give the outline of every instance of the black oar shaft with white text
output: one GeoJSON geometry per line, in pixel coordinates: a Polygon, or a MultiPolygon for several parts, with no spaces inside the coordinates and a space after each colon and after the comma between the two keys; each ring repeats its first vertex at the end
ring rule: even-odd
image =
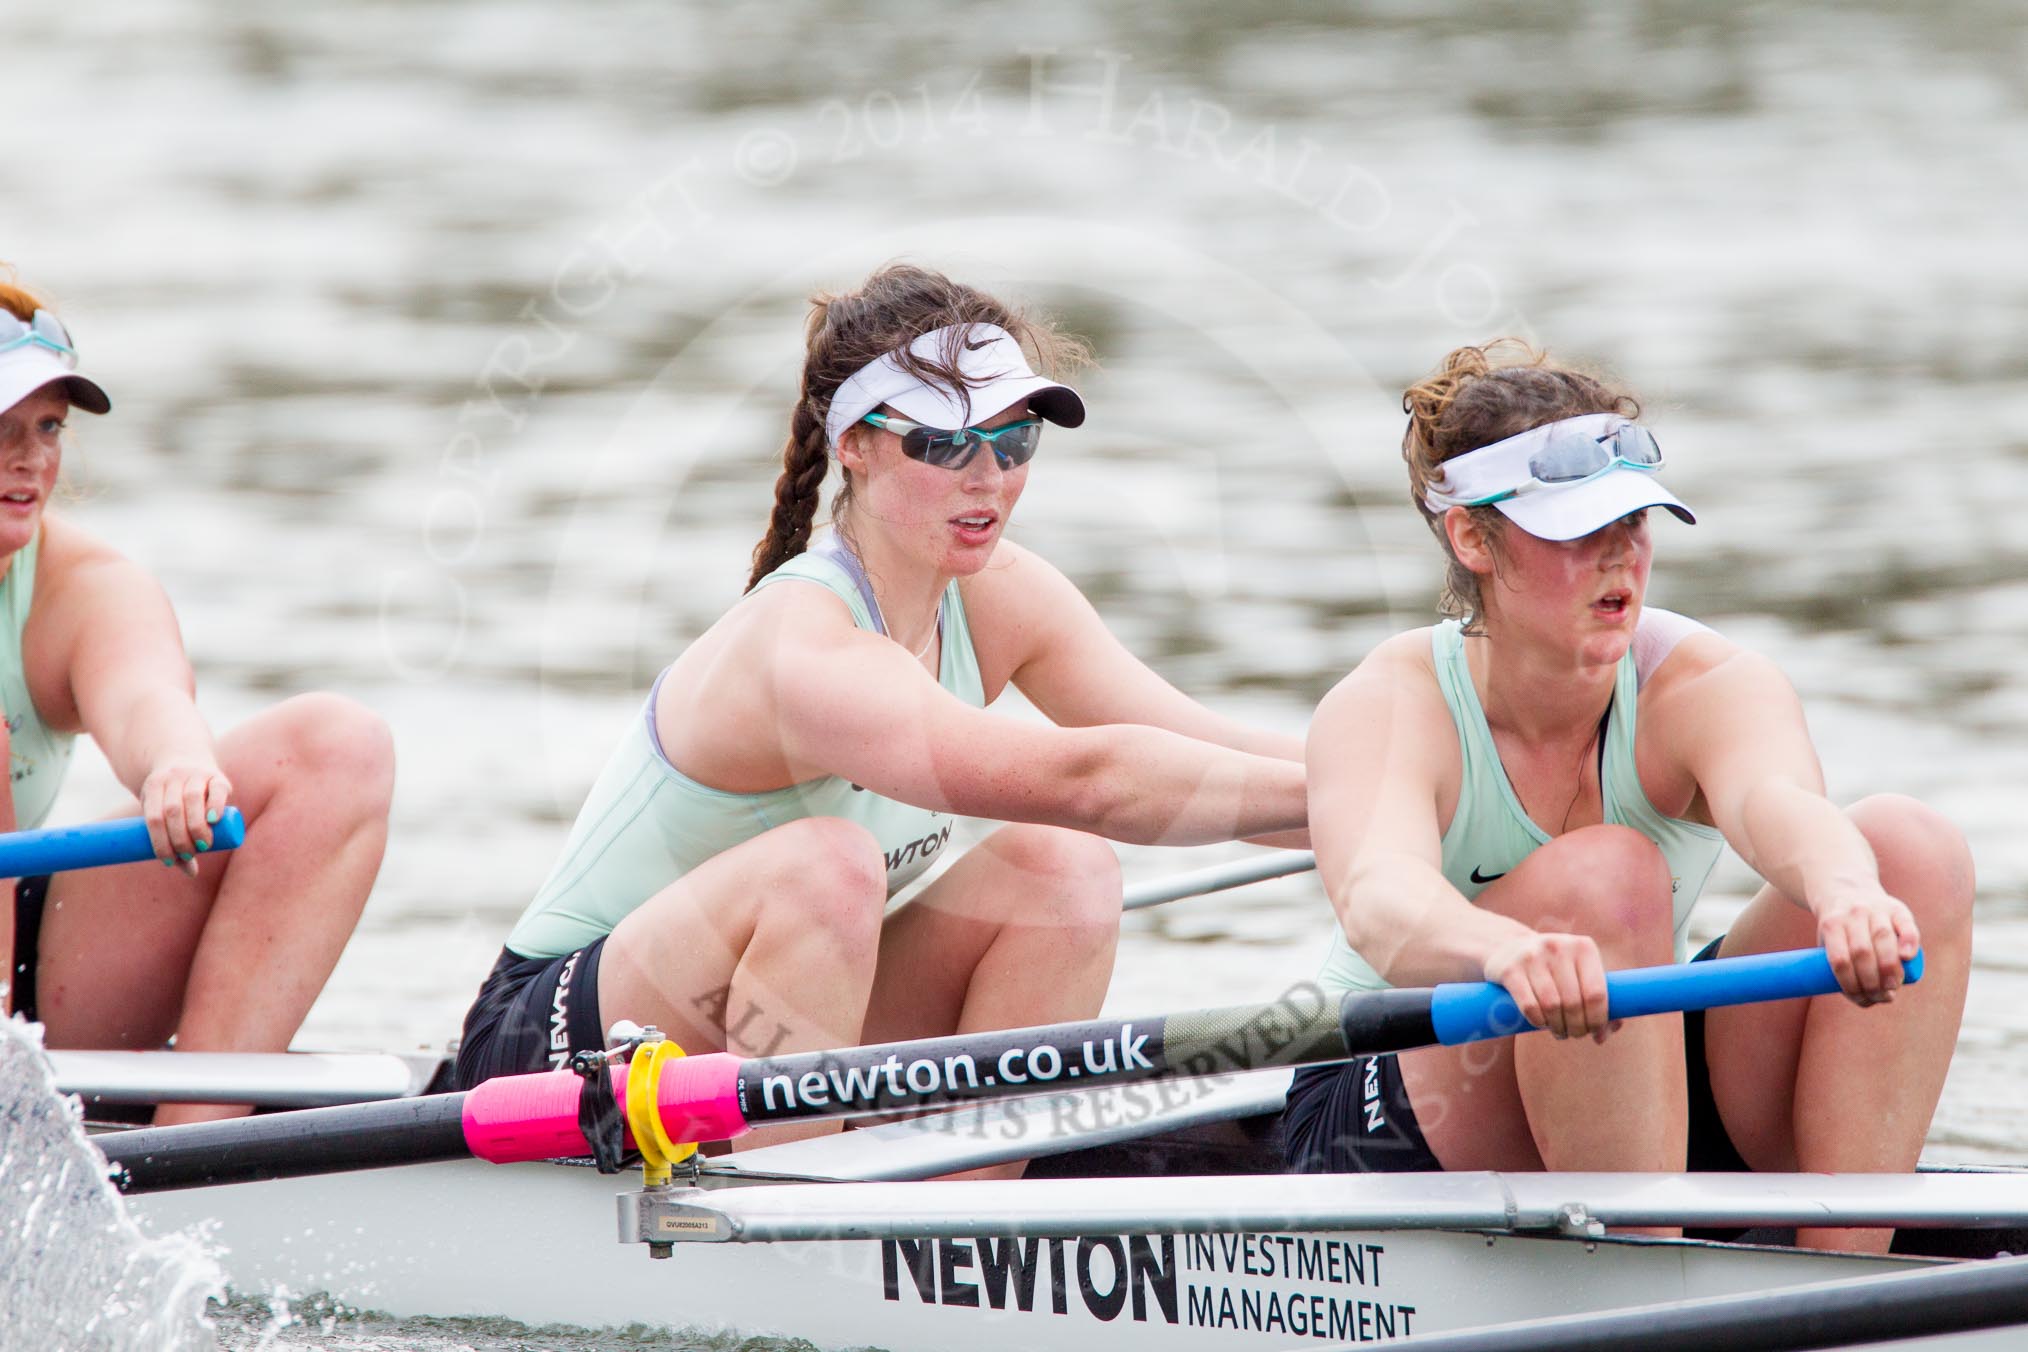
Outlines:
{"type": "MultiPolygon", "coordinates": [[[[1340,1060],[1350,1056],[1505,1036],[1528,1029],[1506,992],[1487,982],[1329,996],[1308,984],[1276,1002],[1128,1020],[1100,1020],[753,1059],[718,1053],[666,1061],[654,1094],[664,1132],[675,1141],[724,1140],[757,1126],[1101,1086],[1340,1060]]],[[[582,1155],[589,1147],[577,1124],[582,1080],[567,1070],[493,1079],[464,1094],[302,1111],[234,1121],[142,1130],[96,1138],[127,1192],[194,1186],[475,1155],[494,1163],[582,1155]]],[[[1828,993],[1838,988],[1822,949],[1610,973],[1609,1008],[1615,1018],[1828,993]]],[[[615,1092],[624,1100],[626,1070],[615,1068],[615,1092]]],[[[1906,967],[1909,981],[1920,977],[1920,955],[1906,967]]]]}

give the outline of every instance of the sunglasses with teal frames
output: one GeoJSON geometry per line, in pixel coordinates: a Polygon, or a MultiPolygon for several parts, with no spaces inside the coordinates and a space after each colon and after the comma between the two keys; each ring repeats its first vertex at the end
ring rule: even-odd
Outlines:
{"type": "Polygon", "coordinates": [[[1000,469],[1005,470],[1027,463],[1036,451],[1043,422],[1033,417],[996,428],[969,427],[950,430],[933,428],[878,411],[866,414],[861,421],[901,436],[902,452],[912,459],[955,471],[964,469],[983,447],[990,447],[1000,469]]]}
{"type": "Polygon", "coordinates": [[[1658,471],[1664,462],[1658,443],[1645,427],[1625,421],[1600,436],[1566,430],[1553,431],[1526,464],[1529,480],[1514,487],[1453,505],[1471,507],[1486,506],[1536,491],[1572,487],[1622,468],[1648,472],[1658,471]]]}
{"type": "Polygon", "coordinates": [[[74,367],[77,357],[77,348],[61,321],[51,312],[41,309],[35,311],[31,320],[25,322],[11,312],[0,308],[0,353],[26,346],[40,346],[69,359],[74,367]]]}

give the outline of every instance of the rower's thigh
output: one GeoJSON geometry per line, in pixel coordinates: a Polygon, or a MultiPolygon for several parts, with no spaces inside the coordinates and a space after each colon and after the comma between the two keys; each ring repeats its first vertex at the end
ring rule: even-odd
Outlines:
{"type": "MultiPolygon", "coordinates": [[[[1755,1168],[1769,1168],[1792,1158],[1794,1149],[1793,1098],[1810,1001],[1797,999],[1711,1009],[1704,1014],[1706,1070],[1714,1099],[1727,1132],[1742,1157],[1755,1168]]],[[[1723,938],[1718,955],[1723,958],[1812,947],[1818,942],[1812,915],[1770,884],[1762,886],[1723,938]]]]}
{"type": "MultiPolygon", "coordinates": [[[[885,862],[875,837],[857,824],[834,818],[807,818],[780,826],[715,855],[651,897],[617,924],[602,950],[598,980],[601,1027],[620,1019],[654,1024],[688,1050],[719,1050],[724,1047],[726,1006],[734,978],[751,955],[793,944],[833,967],[873,967],[885,897],[885,862]]],[[[781,980],[769,998],[785,1010],[795,1005],[796,992],[781,980]]]]}
{"type": "Polygon", "coordinates": [[[1411,1109],[1432,1154],[1448,1170],[1481,1170],[1540,1171],[1545,1167],[1535,1144],[1515,1072],[1511,1037],[1451,1047],[1432,1047],[1399,1053],[1399,1068],[1411,1109]]]}
{"type": "Polygon", "coordinates": [[[1011,960],[1027,963],[1026,979],[1047,983],[1053,966],[1102,953],[1108,963],[1118,936],[1122,900],[1121,871],[1113,848],[1100,837],[1062,828],[1026,824],[1001,827],[963,855],[921,893],[888,915],[882,929],[878,971],[865,1034],[875,1041],[944,1034],[956,1030],[975,977],[987,952],[1014,940],[1025,949],[1011,960]]]}
{"type": "MultiPolygon", "coordinates": [[[[1800,1073],[1811,1000],[1787,1000],[1714,1009],[1705,1013],[1707,1066],[1713,1096],[1727,1130],[1740,1154],[1756,1168],[1794,1168],[1796,1083],[1800,1073]]],[[[1923,933],[1926,948],[1958,963],[1956,991],[1962,991],[1964,952],[1971,926],[1972,860],[1958,829],[1918,802],[1892,795],[1876,795],[1845,809],[1877,858],[1883,887],[1910,906],[1923,933]]],[[[1724,957],[1814,947],[1819,943],[1815,917],[1770,884],[1758,892],[1726,935],[1719,954],[1724,957]]]]}

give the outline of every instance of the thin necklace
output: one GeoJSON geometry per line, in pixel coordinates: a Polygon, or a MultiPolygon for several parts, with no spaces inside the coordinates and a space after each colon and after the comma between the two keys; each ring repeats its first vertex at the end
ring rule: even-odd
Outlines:
{"type": "MultiPolygon", "coordinates": [[[[935,620],[924,643],[912,653],[915,661],[921,662],[941,632],[942,601],[940,597],[935,620]]],[[[896,638],[886,622],[876,594],[873,599],[874,609],[883,633],[899,644],[900,640],[896,638]]]]}
{"type": "MultiPolygon", "coordinates": [[[[885,620],[884,613],[877,594],[857,552],[841,531],[825,542],[837,541],[851,562],[855,578],[883,635],[900,644],[885,620]]],[[[921,662],[941,632],[943,602],[940,596],[933,626],[923,644],[913,652],[914,661],[921,662]]]]}
{"type": "MultiPolygon", "coordinates": [[[[1595,727],[1592,736],[1588,741],[1578,761],[1578,773],[1576,787],[1563,815],[1558,834],[1568,831],[1568,821],[1577,801],[1581,798],[1584,781],[1584,767],[1590,761],[1593,748],[1597,745],[1605,726],[1605,721],[1611,712],[1609,703],[1607,713],[1595,727]]],[[[1603,786],[1601,777],[1600,787],[1601,799],[1603,794],[1603,786]]]]}
{"type": "Polygon", "coordinates": [[[929,649],[936,639],[940,631],[940,623],[933,625],[928,636],[923,643],[914,653],[915,660],[919,662],[925,657],[929,649]]]}

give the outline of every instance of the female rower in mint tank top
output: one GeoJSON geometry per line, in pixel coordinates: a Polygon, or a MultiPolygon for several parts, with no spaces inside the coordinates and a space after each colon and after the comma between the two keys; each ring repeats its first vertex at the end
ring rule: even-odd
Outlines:
{"type": "Polygon", "coordinates": [[[467,1020],[458,1073],[463,1082],[559,1064],[620,1018],[661,1027],[688,1051],[780,1052],[1091,1017],[1109,982],[1121,906],[1119,866],[1105,840],[1179,844],[1264,836],[1301,845],[1306,805],[1299,740],[1249,729],[1212,713],[1168,685],[1116,642],[1079,590],[1040,557],[1003,538],[1047,421],[1074,428],[1085,414],[1076,392],[1030,370],[1031,352],[1049,370],[1075,346],[999,300],[920,268],[890,265],[852,293],[817,298],[770,528],[756,552],[749,593],[667,667],[592,790],[561,859],[514,930],[467,1020]],[[1007,821],[915,898],[883,917],[886,900],[939,854],[958,815],[1007,821]],[[839,474],[833,535],[808,548],[818,497],[834,460],[839,474]],[[1049,719],[1041,724],[983,710],[1012,685],[1049,719]]]}
{"type": "MultiPolygon", "coordinates": [[[[317,997],[357,921],[384,853],[393,771],[392,743],[383,721],[355,703],[326,693],[291,698],[215,738],[194,703],[192,671],[167,596],[151,575],[75,524],[46,510],[59,481],[69,410],[108,413],[111,403],[97,383],[78,373],[75,345],[46,302],[18,286],[0,280],[0,602],[0,749],[11,766],[11,793],[0,795],[0,832],[41,825],[56,797],[76,733],[89,733],[133,798],[117,815],[144,815],[160,862],[14,880],[0,912],[0,975],[5,1009],[42,1022],[49,1047],[155,1049],[173,1039],[179,1051],[284,1051],[317,997]],[[211,825],[228,804],[240,807],[249,826],[246,844],[233,853],[208,856],[211,825]]],[[[181,1103],[157,1109],[163,1124],[237,1115],[243,1107],[181,1103]]]]}
{"type": "MultiPolygon", "coordinates": [[[[1340,987],[1489,979],[1505,984],[1529,1019],[1557,1036],[1414,1052],[1298,1076],[1283,1125],[1296,1168],[1676,1170],[1689,1167],[1824,1171],[1910,1170],[1916,1163],[1952,1055],[1970,964],[1973,864],[1959,830],[1914,800],[1882,795],[1841,810],[1828,801],[1796,693],[1770,662],[1683,618],[1643,609],[1652,553],[1648,508],[1693,518],[1654,478],[1661,458],[1632,398],[1510,341],[1457,351],[1404,397],[1411,495],[1447,554],[1446,625],[1399,635],[1377,648],[1322,702],[1309,736],[1312,812],[1320,870],[1343,930],[1323,979],[1340,987]],[[1723,837],[1767,882],[1716,949],[1726,955],[1824,945],[1845,994],[1607,1025],[1604,971],[1676,960],[1687,916],[1723,837]],[[1903,990],[1899,963],[1923,945],[1925,979],[1903,990]]],[[[1802,1243],[1859,1250],[1884,1248],[1891,1231],[1803,1230],[1802,1243]]]]}

